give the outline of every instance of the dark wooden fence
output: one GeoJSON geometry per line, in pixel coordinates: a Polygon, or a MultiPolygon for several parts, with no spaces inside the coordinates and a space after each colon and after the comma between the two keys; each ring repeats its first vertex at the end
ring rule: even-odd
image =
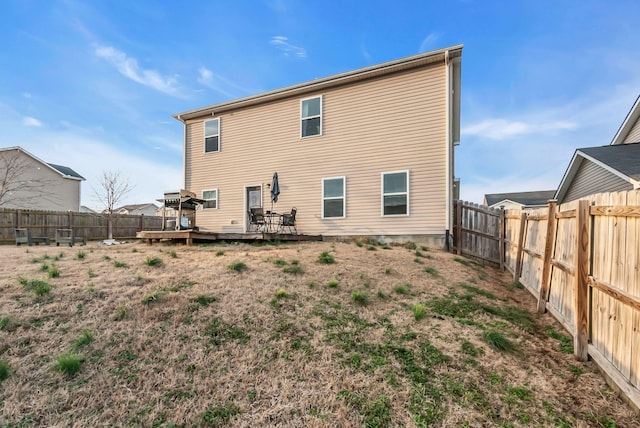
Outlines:
{"type": "MultiPolygon", "coordinates": [[[[75,236],[83,237],[89,240],[99,240],[107,238],[108,216],[104,214],[90,213],[42,211],[32,210],[0,209],[0,243],[15,243],[15,228],[29,228],[33,237],[47,237],[54,241],[56,229],[73,229],[75,236]]],[[[113,214],[113,238],[118,239],[128,239],[135,238],[137,232],[143,230],[161,230],[162,224],[162,217],[156,216],[132,215],[121,215],[113,214]]]]}
{"type": "Polygon", "coordinates": [[[504,233],[500,233],[504,228],[504,210],[494,209],[463,201],[455,201],[454,206],[455,219],[454,224],[454,244],[457,254],[466,255],[496,264],[502,268],[504,259],[504,233]]]}

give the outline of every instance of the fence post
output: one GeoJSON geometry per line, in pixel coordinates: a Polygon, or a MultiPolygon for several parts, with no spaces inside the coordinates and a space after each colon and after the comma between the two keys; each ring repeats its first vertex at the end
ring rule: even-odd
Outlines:
{"type": "Polygon", "coordinates": [[[588,324],[589,320],[588,307],[588,287],[589,265],[590,235],[589,218],[589,206],[590,202],[587,200],[580,200],[577,211],[575,270],[576,279],[575,284],[575,319],[574,354],[577,360],[587,361],[588,357],[588,324]]]}
{"type": "Polygon", "coordinates": [[[541,281],[541,285],[538,298],[537,309],[538,313],[544,313],[546,310],[546,300],[547,302],[550,287],[551,271],[551,262],[555,246],[556,220],[557,200],[548,200],[549,205],[545,243],[545,246],[543,262],[543,268],[541,281]]]}
{"type": "Polygon", "coordinates": [[[501,272],[505,270],[505,211],[504,206],[500,206],[499,229],[499,250],[500,268],[501,272]]]}
{"type": "Polygon", "coordinates": [[[461,255],[462,236],[461,238],[462,232],[462,202],[458,200],[456,208],[456,221],[457,225],[456,244],[456,249],[457,255],[461,255]]]}
{"type": "Polygon", "coordinates": [[[516,256],[516,265],[514,271],[514,282],[518,282],[520,277],[522,266],[523,250],[524,240],[526,229],[527,214],[525,211],[521,214],[520,225],[518,240],[518,244],[516,256]]]}

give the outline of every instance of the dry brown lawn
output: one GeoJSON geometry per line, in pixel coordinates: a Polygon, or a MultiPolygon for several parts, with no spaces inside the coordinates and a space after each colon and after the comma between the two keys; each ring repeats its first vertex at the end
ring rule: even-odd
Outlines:
{"type": "Polygon", "coordinates": [[[528,292],[511,284],[506,275],[434,249],[329,242],[255,246],[240,244],[192,247],[132,243],[109,247],[91,243],[85,247],[0,247],[0,376],[8,365],[8,376],[0,382],[0,426],[281,426],[288,427],[409,426],[509,427],[540,426],[581,427],[639,426],[636,416],[605,383],[594,364],[574,361],[566,334],[550,315],[534,316],[535,300],[528,292]],[[75,375],[60,371],[59,358],[70,353],[81,362],[75,375]],[[332,264],[320,264],[317,259],[326,250],[336,261],[332,264]],[[247,265],[241,273],[228,268],[237,261],[247,265]],[[149,267],[147,260],[158,257],[163,264],[149,267]],[[511,351],[496,350],[492,345],[515,346],[511,351]],[[487,332],[499,335],[487,342],[487,332]],[[422,309],[422,320],[413,315],[422,309]]]}

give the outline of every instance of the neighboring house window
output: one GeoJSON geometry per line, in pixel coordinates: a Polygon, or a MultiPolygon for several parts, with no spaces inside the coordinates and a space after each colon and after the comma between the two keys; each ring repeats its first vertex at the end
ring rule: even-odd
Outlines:
{"type": "Polygon", "coordinates": [[[322,211],[322,218],[345,218],[345,205],[346,181],[345,177],[334,177],[332,178],[324,178],[322,181],[323,202],[322,211]]]}
{"type": "Polygon", "coordinates": [[[313,136],[322,134],[322,96],[311,98],[301,100],[301,136],[304,137],[313,136]]]}
{"type": "Polygon", "coordinates": [[[210,190],[204,190],[202,199],[206,200],[203,206],[204,209],[217,209],[218,207],[218,191],[217,189],[214,189],[210,190]]]}
{"type": "Polygon", "coordinates": [[[382,173],[382,216],[409,215],[409,171],[399,171],[395,172],[390,172],[382,173]]]}
{"type": "Polygon", "coordinates": [[[220,118],[215,118],[217,119],[209,120],[204,122],[205,146],[205,153],[214,152],[220,151],[220,118]]]}

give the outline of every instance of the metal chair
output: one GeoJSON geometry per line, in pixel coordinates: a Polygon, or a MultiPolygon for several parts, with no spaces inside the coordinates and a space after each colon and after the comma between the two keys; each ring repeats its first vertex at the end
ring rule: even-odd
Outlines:
{"type": "Polygon", "coordinates": [[[289,228],[289,233],[297,234],[296,223],[296,218],[297,208],[291,208],[291,213],[282,214],[280,221],[280,232],[284,232],[285,228],[289,228]]]}
{"type": "Polygon", "coordinates": [[[265,219],[264,215],[263,208],[250,208],[249,213],[249,229],[254,227],[256,231],[264,230],[265,226],[265,219]]]}

